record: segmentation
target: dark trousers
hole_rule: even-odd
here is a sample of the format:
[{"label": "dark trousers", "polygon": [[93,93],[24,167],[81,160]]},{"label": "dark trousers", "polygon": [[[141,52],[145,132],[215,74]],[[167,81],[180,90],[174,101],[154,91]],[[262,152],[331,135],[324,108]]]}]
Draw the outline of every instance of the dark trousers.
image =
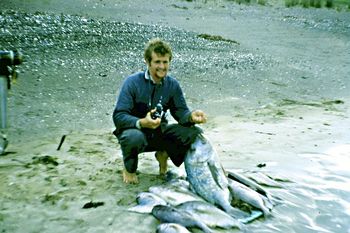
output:
[{"label": "dark trousers", "polygon": [[121,147],[125,169],[130,173],[135,173],[138,165],[138,154],[143,152],[160,151],[166,151],[172,161],[176,166],[180,166],[183,162],[187,151],[188,150],[198,134],[202,132],[202,130],[195,126],[186,127],[178,124],[172,124],[160,127],[155,130],[145,129],[140,130],[135,128],[127,129],[123,131],[117,137]]}]

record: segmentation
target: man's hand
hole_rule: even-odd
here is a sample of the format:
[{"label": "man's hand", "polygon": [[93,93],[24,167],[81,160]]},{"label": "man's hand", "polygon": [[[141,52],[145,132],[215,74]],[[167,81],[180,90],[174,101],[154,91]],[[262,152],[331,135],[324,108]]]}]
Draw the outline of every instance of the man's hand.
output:
[{"label": "man's hand", "polygon": [[145,118],[140,119],[140,126],[143,128],[147,128],[154,129],[158,128],[161,122],[161,120],[160,118],[152,119],[151,114],[152,114],[156,111],[156,107],[149,112],[147,114]]},{"label": "man's hand", "polygon": [[194,110],[193,112],[192,110],[191,117],[190,122],[191,120],[191,122],[196,124],[205,123],[207,120],[207,118],[205,114],[202,110]]}]

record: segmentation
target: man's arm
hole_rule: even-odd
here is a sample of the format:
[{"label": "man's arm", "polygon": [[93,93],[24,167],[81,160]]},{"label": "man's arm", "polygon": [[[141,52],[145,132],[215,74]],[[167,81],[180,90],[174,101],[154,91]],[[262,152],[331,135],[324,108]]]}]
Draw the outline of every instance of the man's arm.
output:
[{"label": "man's arm", "polygon": [[139,118],[136,117],[131,114],[134,106],[134,102],[133,97],[132,97],[135,92],[134,88],[131,81],[131,80],[126,79],[121,89],[113,114],[113,120],[118,132],[123,129],[130,128],[134,128],[136,127],[136,123]]},{"label": "man's arm", "polygon": [[175,86],[171,101],[170,111],[175,120],[178,121],[179,124],[184,125],[190,125],[194,123],[195,122],[191,122],[191,112],[188,107],[181,88],[178,82],[176,80],[174,83]]},{"label": "man's arm", "polygon": [[173,96],[173,105],[170,110],[173,117],[182,125],[190,125],[204,123],[206,122],[207,118],[205,114],[202,110],[198,110],[190,111],[186,103],[186,101],[184,97],[183,92],[178,82],[176,80],[175,83],[175,89],[174,87],[175,92]]}]

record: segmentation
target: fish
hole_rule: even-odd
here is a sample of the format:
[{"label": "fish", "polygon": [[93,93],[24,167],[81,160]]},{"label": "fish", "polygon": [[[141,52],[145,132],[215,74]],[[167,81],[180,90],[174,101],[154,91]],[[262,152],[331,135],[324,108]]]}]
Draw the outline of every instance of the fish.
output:
[{"label": "fish", "polygon": [[188,201],[203,200],[202,198],[189,190],[189,185],[187,181],[178,179],[179,180],[174,180],[169,183],[167,183],[164,185],[157,186],[153,186],[149,188],[149,192],[150,192],[158,196],[165,201],[170,205],[175,206]]},{"label": "fish", "polygon": [[208,226],[213,228],[217,227],[225,229],[235,228],[242,229],[242,223],[236,219],[232,217],[225,212],[213,205],[207,202],[201,201],[189,201],[176,206],[177,209],[182,210],[188,213],[198,220],[200,220]]},{"label": "fish", "polygon": [[167,171],[165,175],[165,180],[169,182],[173,181],[174,180],[184,180],[186,179],[186,175],[184,170],[181,166],[181,168],[178,168],[176,167],[172,169]]},{"label": "fish", "polygon": [[174,223],[163,223],[157,226],[156,233],[190,233],[190,231],[186,228],[181,225]]},{"label": "fish", "polygon": [[217,153],[207,138],[203,134],[199,134],[186,154],[184,162],[187,178],[193,189],[196,193],[211,204],[218,206],[231,216],[238,219],[243,219],[250,216],[249,214],[235,207],[231,206],[231,195],[228,186],[228,180],[220,163]]},{"label": "fish", "polygon": [[[248,178],[245,176],[231,169],[226,169],[225,171],[229,179],[229,180],[233,180],[238,182],[246,186],[250,189],[260,194],[262,199],[263,199],[265,206],[267,206],[270,210],[275,206],[284,203],[284,202],[285,201],[278,197],[272,195],[260,185],[256,182],[250,178]],[[285,182],[291,182],[288,180],[282,180]]]},{"label": "fish", "polygon": [[[253,173],[248,175],[248,178],[252,180],[258,184],[261,185],[265,187],[280,188],[284,188],[283,184],[279,183],[282,181],[283,182],[291,182],[286,179],[282,180],[283,179],[275,179],[261,172],[255,172]],[[277,181],[278,180],[280,181]]]},{"label": "fish", "polygon": [[189,182],[186,180],[182,178],[174,178],[176,179],[172,179],[168,181],[166,181],[168,182],[164,184],[164,186],[168,186],[169,188],[169,186],[178,188],[185,191],[185,192],[190,191],[191,191],[191,187]]},{"label": "fish", "polygon": [[138,194],[136,200],[138,204],[138,205],[135,206],[128,209],[128,211],[140,213],[151,213],[154,206],[159,205],[168,205],[166,204],[168,203],[158,196],[152,193],[148,192],[142,192]]},{"label": "fish", "polygon": [[205,224],[202,221],[198,220],[186,212],[184,211],[179,210],[172,206],[162,205],[157,205],[153,207],[152,211],[152,215],[160,221],[160,222],[165,223],[175,223],[187,228],[188,227],[192,228],[193,227],[201,229],[203,232],[208,233],[212,233],[212,230]]},{"label": "fish", "polygon": [[264,196],[270,200],[272,200],[271,195],[261,186],[252,180],[230,169],[231,170],[226,169],[225,172],[227,173],[227,177],[238,182],[243,184],[254,190]]},{"label": "fish", "polygon": [[264,214],[264,216],[267,216],[271,214],[271,210],[272,206],[268,201],[267,198],[265,198],[260,194],[254,190],[249,188],[243,184],[240,183],[234,180],[229,180],[229,188],[234,199],[242,201],[249,204],[254,207],[261,210]]}]

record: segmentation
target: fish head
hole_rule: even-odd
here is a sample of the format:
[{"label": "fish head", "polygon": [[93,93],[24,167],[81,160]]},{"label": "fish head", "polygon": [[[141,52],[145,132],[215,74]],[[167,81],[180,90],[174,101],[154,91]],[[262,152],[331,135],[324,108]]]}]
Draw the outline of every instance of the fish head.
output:
[{"label": "fish head", "polygon": [[145,204],[154,203],[165,204],[166,202],[156,195],[152,193],[148,192],[142,192],[138,194],[136,199],[138,204]]},{"label": "fish head", "polygon": [[173,223],[161,223],[157,228],[156,233],[191,233],[185,227],[179,224]]},{"label": "fish head", "polygon": [[211,160],[216,153],[216,152],[208,139],[202,134],[201,134],[197,136],[196,140],[192,143],[190,148],[188,152],[187,151],[186,160],[187,160],[193,164],[196,164],[205,163],[209,160]]},{"label": "fish head", "polygon": [[165,219],[170,220],[168,219],[172,219],[175,214],[175,217],[178,211],[174,208],[174,207],[166,205],[155,205],[152,210],[152,215],[163,222],[164,222]]}]

